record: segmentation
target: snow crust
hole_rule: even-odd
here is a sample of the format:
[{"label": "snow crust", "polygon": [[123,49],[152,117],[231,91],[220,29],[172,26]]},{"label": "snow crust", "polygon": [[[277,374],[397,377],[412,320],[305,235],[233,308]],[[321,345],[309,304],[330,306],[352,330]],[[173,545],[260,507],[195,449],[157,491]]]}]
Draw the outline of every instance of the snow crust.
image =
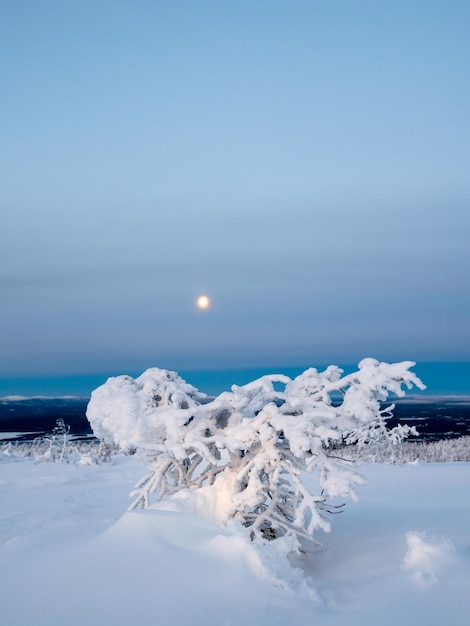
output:
[{"label": "snow crust", "polygon": [[236,524],[221,528],[169,500],[144,510],[122,513],[127,508],[129,491],[143,470],[141,462],[135,457],[116,457],[114,465],[86,466],[39,464],[4,455],[0,460],[0,560],[1,564],[0,619],[1,626],[103,626],[153,625],[240,626],[308,626],[315,624],[327,626],[410,625],[415,624],[465,626],[470,612],[470,500],[470,464],[367,465],[362,469],[370,484],[360,488],[360,502],[351,504],[335,519],[334,532],[324,536],[322,550],[300,555],[289,571],[275,569],[281,562],[274,551],[277,542],[268,542],[273,552],[263,555]]}]

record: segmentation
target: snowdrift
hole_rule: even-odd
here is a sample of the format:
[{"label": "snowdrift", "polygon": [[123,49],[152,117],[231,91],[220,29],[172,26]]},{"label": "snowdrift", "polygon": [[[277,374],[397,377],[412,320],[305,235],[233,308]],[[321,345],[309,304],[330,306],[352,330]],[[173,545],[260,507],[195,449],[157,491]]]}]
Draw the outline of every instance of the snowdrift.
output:
[{"label": "snowdrift", "polygon": [[185,624],[206,626],[237,625],[373,625],[416,624],[462,626],[467,623],[470,606],[470,500],[470,464],[376,465],[363,467],[370,485],[360,489],[360,502],[351,504],[336,518],[334,532],[322,537],[323,550],[303,555],[296,564],[303,580],[308,581],[308,588],[291,579],[290,585],[276,586],[276,580],[267,581],[262,556],[234,525],[221,529],[184,511],[165,510],[163,502],[146,510],[121,513],[127,508],[129,491],[142,472],[142,465],[133,457],[118,457],[114,465],[86,466],[35,463],[4,458],[0,462],[0,487],[2,498],[0,525],[0,555],[2,578],[0,589],[0,625],[5,626],[53,626],[152,625],[179,626]]}]

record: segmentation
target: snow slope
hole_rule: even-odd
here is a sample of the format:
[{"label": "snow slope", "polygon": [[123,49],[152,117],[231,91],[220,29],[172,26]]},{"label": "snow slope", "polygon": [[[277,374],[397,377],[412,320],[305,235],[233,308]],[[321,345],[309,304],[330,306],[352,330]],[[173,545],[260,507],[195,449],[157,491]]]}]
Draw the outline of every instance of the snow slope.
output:
[{"label": "snow slope", "polygon": [[[306,554],[301,564],[305,571],[292,570],[290,590],[267,583],[266,562],[282,567],[279,575],[290,576],[273,552],[274,541],[269,544],[270,553],[262,558],[236,526],[221,529],[188,513],[165,509],[164,503],[142,511],[126,512],[129,492],[145,470],[135,457],[117,457],[114,465],[86,466],[36,463],[5,457],[0,458],[0,626],[123,626],[128,624],[174,626],[297,625],[369,625],[413,624],[466,626],[470,607],[470,463],[411,465],[366,465],[363,470],[370,483],[360,489],[360,502],[347,504],[345,512],[332,519],[332,533],[322,536],[323,548],[320,552]],[[311,584],[298,584],[309,573]]]}]

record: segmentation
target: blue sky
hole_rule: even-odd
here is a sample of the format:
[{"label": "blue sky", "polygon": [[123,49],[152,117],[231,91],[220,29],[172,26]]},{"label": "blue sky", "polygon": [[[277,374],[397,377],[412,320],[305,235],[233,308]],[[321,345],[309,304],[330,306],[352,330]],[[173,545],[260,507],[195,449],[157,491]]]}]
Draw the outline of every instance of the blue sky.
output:
[{"label": "blue sky", "polygon": [[[138,371],[154,365],[173,369],[293,365],[356,361],[365,356],[422,361],[470,360],[469,308],[470,159],[469,4],[461,1],[290,2],[24,1],[0,5],[1,136],[0,323],[0,375]],[[201,313],[194,304],[200,292],[211,296],[212,308]]]}]

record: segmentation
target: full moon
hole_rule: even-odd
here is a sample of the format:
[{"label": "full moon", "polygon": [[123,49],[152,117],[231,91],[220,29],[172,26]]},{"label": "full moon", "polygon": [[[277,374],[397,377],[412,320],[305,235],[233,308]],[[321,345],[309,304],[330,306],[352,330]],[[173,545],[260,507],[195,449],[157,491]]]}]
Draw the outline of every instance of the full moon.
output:
[{"label": "full moon", "polygon": [[197,306],[201,309],[206,309],[209,307],[210,301],[208,297],[204,295],[202,295],[197,298]]}]

